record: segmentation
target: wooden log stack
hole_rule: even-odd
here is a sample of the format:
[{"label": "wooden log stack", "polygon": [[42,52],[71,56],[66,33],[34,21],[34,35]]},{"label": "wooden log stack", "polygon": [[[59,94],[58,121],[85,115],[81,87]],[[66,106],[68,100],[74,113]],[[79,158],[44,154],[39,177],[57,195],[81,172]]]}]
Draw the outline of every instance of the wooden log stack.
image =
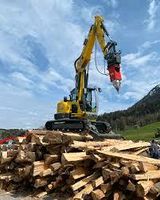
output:
[{"label": "wooden log stack", "polygon": [[9,191],[17,191],[20,189],[30,187],[33,192],[33,195],[38,197],[38,200],[49,193],[60,192],[69,195],[71,199],[78,200],[85,199],[102,200],[100,199],[126,200],[135,199],[150,200],[159,199],[160,195],[160,161],[143,155],[150,145],[148,142],[135,142],[124,140],[107,139],[102,141],[94,141],[91,135],[84,133],[64,133],[57,131],[32,130],[24,138],[18,137],[17,140],[16,149],[0,150],[0,184],[2,189]]}]

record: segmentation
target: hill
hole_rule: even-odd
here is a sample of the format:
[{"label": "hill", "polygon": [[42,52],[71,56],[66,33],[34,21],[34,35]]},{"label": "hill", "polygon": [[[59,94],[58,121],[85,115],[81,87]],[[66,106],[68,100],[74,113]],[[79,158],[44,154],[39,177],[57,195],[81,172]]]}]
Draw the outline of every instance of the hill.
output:
[{"label": "hill", "polygon": [[151,141],[154,137],[157,130],[157,127],[160,127],[160,122],[155,122],[139,128],[132,128],[125,131],[121,131],[121,134],[125,137],[123,138],[135,141],[143,140],[147,141]]},{"label": "hill", "polygon": [[113,129],[118,130],[123,130],[127,129],[131,127],[138,126],[144,126],[151,123],[155,122],[160,121],[160,84],[159,84],[151,90],[148,94],[135,104],[131,107],[125,110],[112,112],[110,113],[105,113],[99,116],[98,119],[100,120],[107,121],[112,125]]}]

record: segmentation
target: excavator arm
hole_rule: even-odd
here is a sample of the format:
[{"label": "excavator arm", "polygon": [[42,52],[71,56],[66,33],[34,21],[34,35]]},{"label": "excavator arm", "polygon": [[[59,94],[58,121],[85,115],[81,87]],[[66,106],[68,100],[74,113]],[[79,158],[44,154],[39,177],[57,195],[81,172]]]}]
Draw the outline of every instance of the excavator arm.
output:
[{"label": "excavator arm", "polygon": [[81,54],[76,63],[76,65],[75,67],[77,72],[79,73],[83,71],[86,67],[90,61],[93,48],[96,41],[97,39],[105,58],[107,55],[108,50],[107,48],[107,44],[105,40],[105,33],[107,32],[105,28],[104,30],[103,18],[99,16],[95,16],[95,22],[91,27],[87,37],[84,42],[84,46]]},{"label": "excavator arm", "polygon": [[[76,78],[77,98],[80,104],[85,104],[83,103],[85,92],[85,88],[87,88],[88,84],[88,78],[87,67],[90,61],[92,53],[93,48],[96,41],[98,41],[100,47],[104,56],[104,59],[107,60],[107,64],[108,64],[107,68],[109,72],[110,79],[117,91],[119,91],[121,78],[120,67],[121,59],[120,54],[121,53],[116,51],[116,47],[117,43],[111,40],[109,34],[104,25],[104,21],[102,17],[100,16],[95,16],[95,21],[93,25],[91,27],[89,31],[88,36],[85,40],[81,55],[79,57],[75,62]],[[108,43],[106,40],[106,36],[108,37],[109,41]]]}]

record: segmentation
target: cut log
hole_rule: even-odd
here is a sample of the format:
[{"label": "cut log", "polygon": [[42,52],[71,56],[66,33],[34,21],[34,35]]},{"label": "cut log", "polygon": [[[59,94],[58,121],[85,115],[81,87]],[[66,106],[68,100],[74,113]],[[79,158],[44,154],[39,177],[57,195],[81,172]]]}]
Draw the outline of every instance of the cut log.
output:
[{"label": "cut log", "polygon": [[43,187],[43,186],[47,185],[48,182],[47,179],[43,178],[39,178],[35,179],[34,187],[37,188]]},{"label": "cut log", "polygon": [[28,177],[30,174],[31,176],[31,174],[33,167],[32,165],[27,165],[24,167],[16,168],[15,171],[16,176],[20,176],[22,178]]},{"label": "cut log", "polygon": [[88,135],[84,134],[86,135],[82,134],[78,134],[69,132],[70,133],[63,133],[65,137],[66,135],[67,137],[73,139],[71,140],[82,141],[93,140],[93,137],[92,136],[87,134]]},{"label": "cut log", "polygon": [[155,183],[152,187],[151,186],[150,193],[151,193],[155,195],[156,197],[159,193],[160,195],[160,182]]},{"label": "cut log", "polygon": [[26,142],[28,142],[29,144],[29,142],[38,144],[39,145],[43,144],[43,140],[42,142],[44,136],[39,135],[41,136],[39,136],[35,134],[31,133],[28,133],[26,137]]},{"label": "cut log", "polygon": [[47,192],[41,192],[35,195],[36,197],[36,198],[40,199],[47,195]]},{"label": "cut log", "polygon": [[139,148],[148,147],[150,146],[150,143],[148,142],[139,142],[137,143],[132,143],[127,145],[125,144],[116,145],[110,150],[115,151],[122,151],[126,150],[135,149],[141,147]]},{"label": "cut log", "polygon": [[8,157],[7,152],[8,151],[1,151],[1,153],[0,157],[1,155],[0,160],[0,164],[5,164],[3,163],[9,162],[14,158],[12,157]]},{"label": "cut log", "polygon": [[100,200],[104,198],[105,196],[105,195],[102,190],[98,189],[97,189],[93,191],[92,190],[91,195],[93,200]]},{"label": "cut log", "polygon": [[129,168],[125,166],[121,168],[121,175],[123,176],[127,176],[128,177],[130,173],[129,170]]},{"label": "cut log", "polygon": [[48,168],[47,169],[43,169],[45,170],[39,172],[39,176],[42,177],[48,176],[49,175],[53,175],[53,173],[52,169]]},{"label": "cut log", "polygon": [[158,167],[152,164],[148,163],[140,162],[139,167],[142,172],[145,172],[154,170],[158,170]]},{"label": "cut log", "polygon": [[134,155],[126,153],[121,153],[106,151],[101,151],[97,150],[97,153],[101,153],[100,154],[108,157],[121,158],[128,160],[131,160],[141,162],[145,162],[157,165],[160,165],[160,160],[155,159],[142,156]]},{"label": "cut log", "polygon": [[129,180],[128,184],[126,189],[132,192],[135,192],[136,191],[136,187],[134,183],[133,183]]},{"label": "cut log", "polygon": [[61,159],[62,164],[71,163],[73,163],[83,161],[88,159],[91,157],[88,155],[86,155],[86,152],[78,152],[74,153],[63,153]]},{"label": "cut log", "polygon": [[50,154],[55,155],[55,154],[59,156],[60,158],[62,151],[62,145],[61,144],[57,145],[58,144],[54,145],[50,144],[52,145],[47,145],[46,148],[49,153]]},{"label": "cut log", "polygon": [[104,194],[105,193],[106,193],[110,191],[111,189],[112,191],[112,187],[110,183],[104,183],[106,184],[101,184],[100,187]]},{"label": "cut log", "polygon": [[109,178],[111,182],[111,184],[112,184],[118,181],[121,176],[121,170],[118,170],[114,171],[107,168],[103,168],[102,170],[102,174],[104,181],[108,181]]},{"label": "cut log", "polygon": [[60,169],[61,165],[62,166],[60,162],[58,162],[51,164],[50,167],[53,172],[58,171],[56,170]]},{"label": "cut log", "polygon": [[134,152],[133,153],[134,155],[138,155],[148,150],[148,147],[141,149]]},{"label": "cut log", "polygon": [[109,167],[112,169],[119,169],[120,167],[120,163],[118,162],[113,163],[115,162],[111,162],[110,164],[109,162]]},{"label": "cut log", "polygon": [[118,191],[119,192],[114,192],[113,196],[113,200],[123,200],[123,196],[122,192]]},{"label": "cut log", "polygon": [[92,184],[87,184],[84,189],[83,189],[73,197],[73,200],[83,200],[85,196],[86,195],[90,194],[93,190],[93,188]]},{"label": "cut log", "polygon": [[104,181],[109,181],[107,180],[111,177],[109,176],[114,173],[113,171],[107,168],[102,168],[102,174]]},{"label": "cut log", "polygon": [[45,170],[45,168],[44,161],[35,161],[33,164],[33,176],[32,174],[33,177],[39,175],[41,175],[39,174]]},{"label": "cut log", "polygon": [[91,154],[91,160],[92,158],[95,162],[99,162],[104,160],[104,158],[99,156],[100,155],[95,154]]},{"label": "cut log", "polygon": [[156,179],[160,179],[160,170],[152,170],[154,171],[149,171],[145,173],[141,174],[134,174],[130,176],[132,179],[137,180],[145,180]]},{"label": "cut log", "polygon": [[147,196],[147,194],[153,185],[154,184],[153,181],[139,181],[136,187],[137,195],[137,196],[142,197],[144,197],[146,194]]},{"label": "cut log", "polygon": [[42,141],[46,143],[53,144],[63,144],[63,134],[59,132],[53,131],[55,132],[47,132],[43,138],[43,140]]},{"label": "cut log", "polygon": [[72,190],[75,191],[80,188],[84,186],[91,181],[97,178],[98,177],[98,173],[94,172],[96,173],[94,173],[91,175],[75,183],[76,184],[71,185]]},{"label": "cut log", "polygon": [[53,190],[60,186],[63,180],[62,180],[60,176],[59,178],[57,177],[55,181],[53,181],[49,184],[48,185],[46,189],[48,192]]},{"label": "cut log", "polygon": [[4,181],[2,180],[4,180],[8,182],[8,181],[13,180],[14,176],[13,177],[13,173],[11,173],[7,172],[7,173],[0,174],[0,180]]},{"label": "cut log", "polygon": [[45,165],[49,165],[53,163],[58,161],[59,160],[59,156],[55,154],[56,155],[45,154],[44,157],[44,161]]},{"label": "cut log", "polygon": [[81,178],[82,178],[88,174],[88,172],[83,168],[85,167],[77,167],[76,169],[70,172],[70,177],[75,180]]},{"label": "cut log", "polygon": [[130,168],[129,166],[131,173],[139,173],[141,171],[140,167],[140,163],[138,162],[133,162],[132,164],[131,162]]},{"label": "cut log", "polygon": [[15,162],[19,163],[22,162],[31,162],[31,163],[35,161],[35,156],[36,158],[35,153],[36,152],[25,151],[21,151],[23,150],[19,151],[17,156],[15,160]]},{"label": "cut log", "polygon": [[103,177],[101,176],[96,179],[92,181],[93,188],[97,188],[99,186],[104,183]]}]

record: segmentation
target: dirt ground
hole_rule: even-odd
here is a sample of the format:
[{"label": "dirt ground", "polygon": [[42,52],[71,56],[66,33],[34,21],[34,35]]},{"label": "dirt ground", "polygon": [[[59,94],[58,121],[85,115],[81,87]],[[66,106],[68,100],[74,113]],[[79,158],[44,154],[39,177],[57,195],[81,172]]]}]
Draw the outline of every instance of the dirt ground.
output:
[{"label": "dirt ground", "polygon": [[[0,190],[0,200],[37,200],[37,198],[31,197],[31,196],[28,192],[18,193],[13,193],[7,192],[3,190]],[[70,200],[72,199],[68,197],[68,195],[54,193],[49,195],[48,195],[43,198],[40,199],[44,200]]]}]

